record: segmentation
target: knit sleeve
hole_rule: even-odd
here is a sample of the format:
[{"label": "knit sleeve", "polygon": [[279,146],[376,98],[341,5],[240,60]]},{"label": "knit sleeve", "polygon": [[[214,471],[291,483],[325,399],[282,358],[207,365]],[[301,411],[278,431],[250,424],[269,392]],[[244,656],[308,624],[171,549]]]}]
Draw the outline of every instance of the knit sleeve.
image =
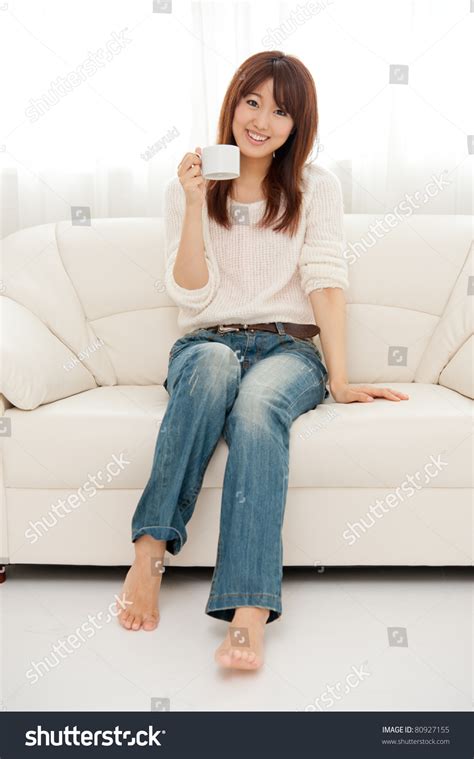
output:
[{"label": "knit sleeve", "polygon": [[[184,310],[188,316],[194,316],[200,313],[212,300],[217,290],[219,282],[219,274],[214,260],[209,257],[205,246],[205,257],[209,273],[209,279],[205,285],[196,289],[190,289],[183,287],[176,282],[173,272],[179,246],[185,212],[185,195],[179,179],[173,178],[166,186],[164,196],[165,242],[166,255],[165,270],[165,288],[170,297],[178,307]],[[206,236],[203,229],[204,239],[206,244]]]},{"label": "knit sleeve", "polygon": [[315,289],[332,288],[347,289],[349,285],[347,260],[342,256],[345,247],[344,230],[344,215],[342,189],[338,177],[327,169],[315,168],[313,178],[313,191],[309,188],[311,196],[307,213],[305,237],[299,260],[299,268],[302,287],[307,296]]}]

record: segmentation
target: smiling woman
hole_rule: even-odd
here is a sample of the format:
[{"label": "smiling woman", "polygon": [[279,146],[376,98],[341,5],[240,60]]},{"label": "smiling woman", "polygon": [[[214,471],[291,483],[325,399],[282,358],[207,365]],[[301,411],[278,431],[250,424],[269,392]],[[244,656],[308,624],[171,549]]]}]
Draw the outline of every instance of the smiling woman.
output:
[{"label": "smiling woman", "polygon": [[[227,198],[239,196],[240,202],[252,202],[256,196],[266,198],[267,202],[261,226],[268,227],[275,223],[274,230],[296,234],[302,206],[302,194],[301,179],[304,165],[314,144],[318,126],[318,114],[315,84],[310,72],[298,58],[276,51],[259,52],[248,58],[236,71],[228,87],[221,107],[216,140],[217,144],[237,144],[241,150],[241,176],[240,180],[212,181],[208,183],[206,198],[209,217],[229,230],[232,223],[227,210]],[[284,208],[281,218],[276,219],[282,204]]]},{"label": "smiling woman", "polygon": [[[344,255],[343,201],[340,180],[330,171],[306,161],[314,144],[318,122],[315,85],[309,72],[299,60],[276,51],[259,53],[246,60],[234,75],[223,100],[216,143],[237,145],[240,155],[240,174],[237,180],[205,180],[199,146],[184,155],[165,191],[166,266],[165,281],[167,292],[179,308],[178,325],[188,332],[171,347],[168,373],[164,385],[170,397],[157,440],[151,475],[131,520],[136,559],[126,578],[123,592],[133,603],[118,619],[128,630],[154,630],[159,620],[157,601],[161,579],[149,574],[150,558],[179,553],[187,539],[187,524],[192,516],[208,464],[222,434],[229,448],[224,479],[217,558],[205,613],[245,630],[246,650],[235,649],[230,627],[214,657],[222,667],[252,670],[262,666],[264,625],[281,617],[282,528],[289,477],[290,428],[295,419],[325,402],[328,376],[334,399],[342,402],[365,401],[373,393],[387,397],[388,389],[350,388],[346,380],[344,327],[345,303],[342,291],[348,287],[348,268]],[[319,332],[328,370],[311,338]],[[254,196],[265,196],[260,204]]]},{"label": "smiling woman", "polygon": [[343,206],[340,182],[332,172],[306,162],[314,143],[318,124],[315,85],[309,72],[299,60],[276,51],[258,53],[244,62],[233,77],[223,100],[216,143],[237,145],[240,155],[240,174],[236,180],[204,180],[199,146],[184,155],[165,191],[166,264],[165,281],[167,292],[179,307],[178,325],[187,333],[171,347],[168,373],[164,386],[170,397],[156,445],[151,476],[132,518],[132,539],[137,553],[122,590],[132,603],[118,619],[127,630],[154,630],[159,620],[157,601],[162,577],[149,575],[150,558],[179,553],[188,538],[186,526],[193,513],[208,462],[222,434],[229,448],[223,492],[218,552],[206,613],[247,630],[248,651],[234,650],[229,631],[214,657],[220,666],[254,670],[263,664],[263,628],[281,615],[282,525],[288,483],[290,426],[295,419],[326,400],[328,372],[311,338],[319,332],[308,296],[314,289],[348,287],[347,264],[343,257]]}]

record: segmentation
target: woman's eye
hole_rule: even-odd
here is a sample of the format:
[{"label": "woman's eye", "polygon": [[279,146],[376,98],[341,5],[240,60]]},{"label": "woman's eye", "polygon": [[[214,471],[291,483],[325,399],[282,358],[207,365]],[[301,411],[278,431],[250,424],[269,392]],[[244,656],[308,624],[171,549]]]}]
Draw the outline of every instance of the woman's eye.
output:
[{"label": "woman's eye", "polygon": [[[253,100],[254,99],[250,99],[246,101],[249,104],[253,103],[256,105],[258,105],[257,101]],[[276,109],[285,116],[287,115],[286,112],[280,109]]]}]

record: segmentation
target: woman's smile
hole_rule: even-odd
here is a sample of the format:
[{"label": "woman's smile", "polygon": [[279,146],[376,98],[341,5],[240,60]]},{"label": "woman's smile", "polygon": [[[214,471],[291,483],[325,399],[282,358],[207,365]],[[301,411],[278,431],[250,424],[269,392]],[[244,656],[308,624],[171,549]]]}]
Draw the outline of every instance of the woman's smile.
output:
[{"label": "woman's smile", "polygon": [[245,129],[245,133],[248,140],[251,144],[256,145],[262,145],[267,142],[271,137],[263,135],[255,130]]}]

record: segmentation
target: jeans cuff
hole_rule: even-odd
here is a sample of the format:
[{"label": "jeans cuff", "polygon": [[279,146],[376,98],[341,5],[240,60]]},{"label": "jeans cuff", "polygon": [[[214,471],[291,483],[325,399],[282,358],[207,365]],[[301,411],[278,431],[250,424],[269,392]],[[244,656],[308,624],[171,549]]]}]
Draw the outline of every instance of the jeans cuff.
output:
[{"label": "jeans cuff", "polygon": [[132,531],[132,542],[134,542],[143,535],[147,534],[157,540],[167,540],[166,550],[173,555],[176,555],[181,549],[185,541],[181,533],[174,527],[146,526]]},{"label": "jeans cuff", "polygon": [[282,612],[281,597],[273,594],[257,593],[250,594],[233,594],[211,595],[205,609],[205,613],[215,618],[230,622],[233,618],[236,608],[245,606],[269,609],[269,616],[267,620],[267,624],[279,618]]}]

